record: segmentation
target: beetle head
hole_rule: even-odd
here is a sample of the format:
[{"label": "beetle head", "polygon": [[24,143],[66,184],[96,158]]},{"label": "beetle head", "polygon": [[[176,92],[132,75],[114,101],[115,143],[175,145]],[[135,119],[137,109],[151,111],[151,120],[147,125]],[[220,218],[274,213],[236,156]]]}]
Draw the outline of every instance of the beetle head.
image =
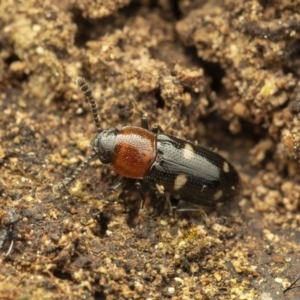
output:
[{"label": "beetle head", "polygon": [[101,162],[105,164],[112,163],[112,156],[114,148],[115,139],[118,131],[115,127],[111,127],[105,130],[104,130],[96,135],[93,140],[91,145],[92,149],[96,152]]}]

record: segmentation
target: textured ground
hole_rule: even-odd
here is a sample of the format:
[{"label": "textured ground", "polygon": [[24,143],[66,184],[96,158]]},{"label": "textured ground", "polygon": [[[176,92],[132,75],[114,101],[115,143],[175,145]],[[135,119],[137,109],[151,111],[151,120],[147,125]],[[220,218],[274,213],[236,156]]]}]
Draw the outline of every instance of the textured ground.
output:
[{"label": "textured ground", "polygon": [[[300,299],[300,288],[281,293],[300,273],[300,165],[300,2],[289,0],[260,1],[148,0],[99,0],[24,1],[2,0],[0,4],[0,220],[0,299]],[[139,108],[147,112],[151,124],[168,125],[170,119],[177,120],[167,132],[219,150],[238,170],[243,182],[243,191],[238,199],[221,209],[207,211],[208,221],[204,222],[201,213],[170,215],[164,200],[150,194],[145,214],[138,217],[139,199],[134,189],[113,192],[111,188],[119,180],[110,168],[95,160],[65,194],[52,194],[52,186],[71,173],[90,152],[89,144],[96,131],[88,105],[75,83],[76,76],[84,76],[93,89],[99,110],[102,127],[139,124],[139,116],[133,113],[130,98],[136,99]]]}]

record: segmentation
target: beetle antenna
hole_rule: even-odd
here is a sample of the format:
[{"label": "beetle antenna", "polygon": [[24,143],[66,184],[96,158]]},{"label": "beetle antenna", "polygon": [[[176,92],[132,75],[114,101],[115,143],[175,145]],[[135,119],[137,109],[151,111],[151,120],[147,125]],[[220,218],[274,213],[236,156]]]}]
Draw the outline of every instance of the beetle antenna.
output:
[{"label": "beetle antenna", "polygon": [[84,95],[91,105],[91,109],[92,111],[93,117],[98,133],[102,132],[102,131],[99,120],[96,104],[91,90],[89,89],[88,85],[83,77],[77,77],[76,82],[77,84],[80,88]]},{"label": "beetle antenna", "polygon": [[53,187],[53,193],[57,193],[61,192],[65,187],[66,190],[68,185],[69,186],[71,182],[75,180],[86,167],[89,163],[91,161],[97,156],[97,154],[94,150],[91,155],[86,158],[85,159],[82,163],[78,166],[70,177],[67,177],[59,183]]}]

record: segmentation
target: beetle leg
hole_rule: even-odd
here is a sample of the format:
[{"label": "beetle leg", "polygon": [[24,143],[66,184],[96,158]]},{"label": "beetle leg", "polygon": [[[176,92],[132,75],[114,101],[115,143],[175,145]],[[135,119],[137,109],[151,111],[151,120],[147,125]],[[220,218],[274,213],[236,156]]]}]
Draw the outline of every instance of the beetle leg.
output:
[{"label": "beetle leg", "polygon": [[205,211],[200,207],[198,208],[179,208],[175,210],[178,212],[187,212],[191,211],[192,212],[199,212],[206,225],[209,225],[209,219]]},{"label": "beetle leg", "polygon": [[[160,125],[154,125],[151,130],[154,134],[162,133],[167,132],[169,128],[172,128],[174,123],[176,122],[176,118],[173,116],[170,120],[168,124],[166,125],[164,131]],[[176,107],[180,109],[181,103],[175,101],[172,105],[171,108],[171,114],[174,115],[175,113]]]},{"label": "beetle leg", "polygon": [[206,213],[203,208],[199,207],[183,207],[179,208],[178,205],[180,200],[173,197],[168,198],[168,199],[170,206],[170,208],[174,216],[175,211],[180,213],[181,212],[199,212],[204,221],[206,225],[209,223],[209,219]]},{"label": "beetle leg", "polygon": [[114,191],[128,187],[132,187],[132,184],[136,184],[136,180],[128,178],[122,177],[120,178],[119,178],[117,182],[112,188],[113,191],[114,189]]},{"label": "beetle leg", "polygon": [[170,206],[170,209],[173,211],[177,210],[178,205],[179,203],[179,199],[177,199],[169,195],[167,198],[168,201]]},{"label": "beetle leg", "polygon": [[149,126],[147,117],[143,112],[139,111],[141,116],[141,127],[147,130],[149,130]]},{"label": "beetle leg", "polygon": [[124,181],[124,178],[120,178],[116,184],[111,188],[115,191],[124,187],[124,186],[128,183]]},{"label": "beetle leg", "polygon": [[135,185],[136,179],[129,178],[123,177],[119,177],[116,183],[113,187],[113,189],[117,189],[126,187],[127,186],[131,186],[131,188],[134,183]]},{"label": "beetle leg", "polygon": [[169,194],[165,194],[166,199],[167,203],[168,206],[169,204],[169,211],[170,217],[171,215],[174,219],[175,218],[177,209],[177,206],[179,202],[180,201],[176,199]]},{"label": "beetle leg", "polygon": [[133,111],[138,114],[140,115],[141,119],[141,127],[147,130],[149,130],[149,126],[147,118],[147,115],[142,111],[137,108],[137,103],[134,99],[130,99],[132,103],[133,107]]},{"label": "beetle leg", "polygon": [[138,192],[141,199],[141,202],[140,211],[143,211],[144,209],[146,200],[144,195],[141,190],[142,188],[142,186],[140,182],[138,181],[136,181],[135,184],[136,187]]},{"label": "beetle leg", "polygon": [[160,125],[154,125],[151,130],[154,134],[163,133],[164,131]]}]

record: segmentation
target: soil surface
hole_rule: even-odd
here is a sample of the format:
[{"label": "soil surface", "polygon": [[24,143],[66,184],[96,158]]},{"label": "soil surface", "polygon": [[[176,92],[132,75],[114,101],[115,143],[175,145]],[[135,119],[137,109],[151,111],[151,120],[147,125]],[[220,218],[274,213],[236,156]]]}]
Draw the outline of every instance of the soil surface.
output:
[{"label": "soil surface", "polygon": [[[0,299],[261,299],[300,299],[300,288],[284,291],[300,274],[300,47],[300,2],[289,0],[208,1],[200,0],[60,0],[2,0],[0,4],[0,207]],[[134,112],[132,101],[136,100],[138,109],[146,112],[151,125],[159,124],[169,133],[216,150],[232,163],[239,172],[243,186],[238,198],[220,208],[191,212],[171,212],[164,196],[154,191],[149,191],[145,210],[139,213],[140,198],[134,186],[113,190],[119,179],[110,165],[104,165],[98,160],[93,161],[68,188],[58,195],[52,192],[53,186],[72,173],[91,152],[90,144],[96,132],[89,104],[76,84],[76,76],[83,76],[89,84],[96,100],[102,128],[140,125],[139,115]],[[189,207],[188,202],[182,202],[181,207]]]}]

